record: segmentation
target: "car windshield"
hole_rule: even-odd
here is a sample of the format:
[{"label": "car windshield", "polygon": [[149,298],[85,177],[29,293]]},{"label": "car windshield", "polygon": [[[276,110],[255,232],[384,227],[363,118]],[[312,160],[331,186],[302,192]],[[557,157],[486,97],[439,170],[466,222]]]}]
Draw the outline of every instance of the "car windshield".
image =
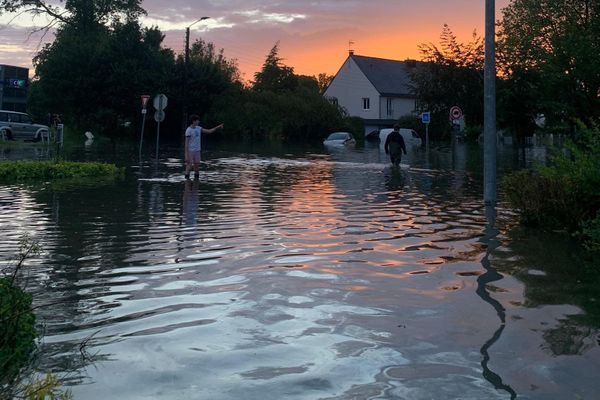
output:
[{"label": "car windshield", "polygon": [[348,134],[343,132],[337,132],[329,135],[326,140],[345,140],[348,138]]}]

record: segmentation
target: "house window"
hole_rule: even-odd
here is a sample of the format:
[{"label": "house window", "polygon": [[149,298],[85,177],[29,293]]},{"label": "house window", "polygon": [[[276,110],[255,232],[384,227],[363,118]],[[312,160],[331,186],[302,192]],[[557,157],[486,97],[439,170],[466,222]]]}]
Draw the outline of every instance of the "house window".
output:
[{"label": "house window", "polygon": [[386,104],[387,116],[389,117],[393,116],[392,99],[393,98],[387,98]]},{"label": "house window", "polygon": [[370,110],[370,98],[362,98],[363,111],[364,110]]}]

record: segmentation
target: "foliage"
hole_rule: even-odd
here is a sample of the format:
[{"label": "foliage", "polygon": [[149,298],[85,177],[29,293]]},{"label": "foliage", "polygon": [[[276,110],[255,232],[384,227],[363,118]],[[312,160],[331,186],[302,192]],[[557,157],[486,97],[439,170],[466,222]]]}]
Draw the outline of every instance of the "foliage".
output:
[{"label": "foliage", "polygon": [[440,45],[428,44],[421,44],[419,48],[424,62],[414,69],[412,76],[414,84],[413,91],[417,97],[419,110],[431,112],[432,116],[431,130],[435,133],[447,133],[450,127],[448,123],[448,114],[451,107],[457,105],[461,107],[469,124],[483,124],[483,78],[484,50],[483,41],[474,30],[471,42],[460,43],[447,25],[444,25],[440,38]]},{"label": "foliage", "polygon": [[596,1],[582,0],[513,0],[503,11],[498,38],[499,62],[503,76],[514,81],[515,87],[520,81],[527,104],[524,112],[529,113],[533,110],[545,114],[550,125],[566,121],[573,123],[577,118],[586,122],[600,116],[600,99],[598,95],[600,87],[600,77],[597,72],[600,68],[600,3]]},{"label": "foliage", "polygon": [[34,340],[36,336],[35,325],[35,316],[31,310],[32,296],[14,284],[11,278],[0,278],[0,378],[0,383],[4,384],[8,383],[17,376],[19,371],[27,362],[31,353],[34,348]]},{"label": "foliage", "polygon": [[535,173],[520,171],[510,174],[504,179],[503,183],[509,202],[520,211],[525,223],[538,225],[553,229],[566,229],[571,232],[579,232],[595,247],[600,238],[598,224],[600,204],[600,130],[595,124],[588,128],[580,124],[580,131],[577,139],[566,146],[566,151],[554,153],[549,166],[538,166]]},{"label": "foliage", "polygon": [[277,42],[270,51],[261,70],[255,74],[255,80],[252,87],[255,91],[270,91],[274,92],[287,91],[294,91],[298,86],[298,79],[294,72],[293,68],[287,66],[282,64],[282,59],[278,56],[279,48],[279,42]]},{"label": "foliage", "polygon": [[583,235],[588,238],[587,247],[591,250],[600,251],[600,213],[598,213],[594,219],[591,219],[583,223],[582,230]]},{"label": "foliage", "polygon": [[42,379],[36,380],[24,388],[24,392],[26,400],[69,400],[73,398],[71,392],[68,390],[64,392],[60,390],[61,383],[55,374],[48,374]]},{"label": "foliage", "polygon": [[25,236],[21,241],[18,254],[14,265],[0,271],[0,377],[0,388],[10,384],[17,378],[22,367],[26,365],[35,346],[34,340],[37,335],[35,328],[35,316],[31,307],[33,297],[18,286],[18,276],[26,258],[39,252],[38,245]]},{"label": "foliage", "polygon": [[105,0],[101,1],[85,0],[63,0],[59,6],[55,2],[36,0],[37,1],[26,0],[0,0],[0,14],[24,11],[37,16],[41,15],[46,17],[49,21],[47,25],[41,29],[48,29],[57,25],[65,26],[66,25],[71,26],[83,31],[90,28],[94,29],[97,25],[110,23],[123,18],[130,20],[135,19],[146,12],[141,6],[142,0]]},{"label": "foliage", "polygon": [[137,21],[116,22],[110,27],[100,25],[82,32],[68,25],[57,32],[55,41],[45,46],[34,58],[36,78],[32,85],[33,113],[43,115],[49,112],[62,114],[66,120],[87,130],[110,132],[116,129],[120,121],[136,119],[139,109],[139,95],[146,93],[157,93],[169,83],[162,77],[169,76],[173,67],[173,54],[171,50],[161,49],[160,44],[164,36],[157,28],[142,29]]},{"label": "foliage", "polygon": [[407,115],[399,118],[398,123],[401,128],[412,129],[417,132],[423,137],[425,137],[425,128],[420,117],[412,115]]},{"label": "foliage", "polygon": [[0,272],[0,327],[0,398],[8,398],[34,400],[67,400],[72,398],[70,391],[62,391],[60,387],[61,383],[55,375],[49,373],[43,378],[34,378],[29,376],[29,372],[24,373],[34,351],[37,334],[35,327],[36,318],[32,308],[32,296],[23,289],[22,275],[21,271],[25,260],[32,256],[39,254],[40,250],[38,243],[30,238],[29,235],[24,235],[20,240],[18,253],[14,260],[14,264],[10,264]]},{"label": "foliage", "polygon": [[59,161],[41,161],[19,160],[17,161],[4,161],[0,162],[0,180],[7,181],[37,179],[53,179],[68,178],[91,177],[97,178],[109,176],[116,177],[122,174],[124,170],[115,166],[114,164],[109,164],[97,162],[81,162]]},{"label": "foliage", "polygon": [[310,76],[295,75],[292,68],[283,65],[279,56],[277,42],[267,57],[262,70],[256,74],[256,80],[250,90],[239,86],[231,86],[217,97],[207,118],[211,123],[224,122],[227,130],[224,134],[230,138],[235,135],[254,140],[262,140],[318,142],[333,131],[340,130],[353,132],[359,139],[362,135],[362,128],[355,120],[349,119],[337,105],[332,104],[323,97],[318,79]]},{"label": "foliage", "polygon": [[321,73],[316,77],[320,93],[323,94],[329,86],[333,80],[335,76],[322,73]]}]

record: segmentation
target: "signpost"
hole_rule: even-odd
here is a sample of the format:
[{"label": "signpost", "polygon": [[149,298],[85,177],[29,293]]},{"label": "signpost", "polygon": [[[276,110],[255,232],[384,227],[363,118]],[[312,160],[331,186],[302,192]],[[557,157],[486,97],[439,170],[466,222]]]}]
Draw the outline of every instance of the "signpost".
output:
[{"label": "signpost", "polygon": [[141,132],[139,150],[139,155],[141,159],[141,157],[142,145],[145,125],[145,121],[147,112],[147,109],[146,109],[148,101],[150,97],[149,95],[142,95],[141,98],[142,105],[142,109],[141,114],[142,112],[143,118]]},{"label": "signpost", "polygon": [[429,145],[429,140],[428,127],[430,122],[430,112],[423,112],[421,115],[422,122],[425,124],[426,130],[426,147],[430,146]]},{"label": "signpost", "polygon": [[153,102],[154,107],[156,110],[154,118],[157,123],[156,149],[156,157],[158,160],[159,144],[160,126],[160,122],[164,121],[165,116],[164,109],[166,108],[168,101],[167,96],[163,94],[159,94],[154,97]]},{"label": "signpost", "polygon": [[452,122],[455,120],[459,120],[463,115],[462,111],[459,106],[454,106],[450,108],[449,117]]}]

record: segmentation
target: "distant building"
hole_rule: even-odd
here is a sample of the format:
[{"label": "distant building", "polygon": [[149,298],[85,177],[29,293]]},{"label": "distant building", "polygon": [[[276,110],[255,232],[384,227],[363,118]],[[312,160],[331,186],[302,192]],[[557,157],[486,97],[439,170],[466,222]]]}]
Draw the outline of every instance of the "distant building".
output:
[{"label": "distant building", "polygon": [[346,109],[349,115],[362,118],[365,123],[365,134],[384,127],[390,127],[402,116],[414,114],[416,110],[416,97],[412,92],[412,85],[411,72],[420,63],[414,60],[400,61],[355,55],[351,50],[350,54],[324,93],[325,97]]},{"label": "distant building", "polygon": [[20,67],[0,64],[0,109],[13,111],[26,112],[28,89],[28,80],[29,72],[28,68],[24,68]]}]

